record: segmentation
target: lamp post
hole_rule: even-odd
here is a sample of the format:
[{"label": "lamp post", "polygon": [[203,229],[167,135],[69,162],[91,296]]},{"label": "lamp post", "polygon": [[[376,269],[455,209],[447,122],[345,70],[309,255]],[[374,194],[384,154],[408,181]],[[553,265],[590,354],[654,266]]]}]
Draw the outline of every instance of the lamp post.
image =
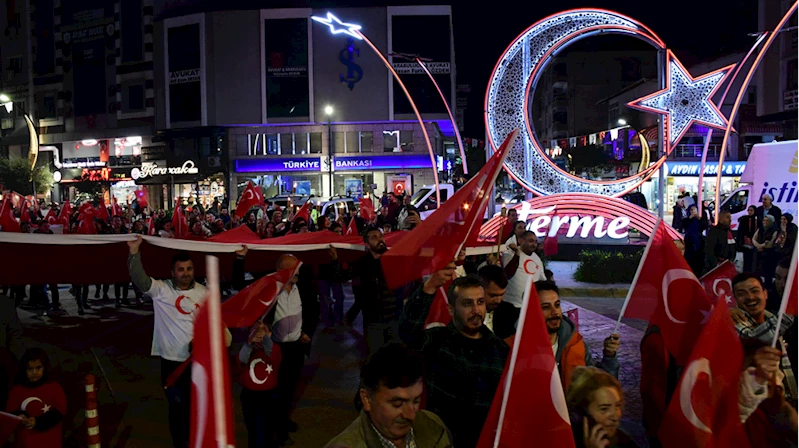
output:
[{"label": "lamp post", "polygon": [[326,105],[324,111],[327,117],[328,137],[328,145],[329,161],[328,165],[329,183],[330,197],[334,197],[333,190],[333,175],[334,151],[333,142],[331,121],[334,110],[331,105]]}]

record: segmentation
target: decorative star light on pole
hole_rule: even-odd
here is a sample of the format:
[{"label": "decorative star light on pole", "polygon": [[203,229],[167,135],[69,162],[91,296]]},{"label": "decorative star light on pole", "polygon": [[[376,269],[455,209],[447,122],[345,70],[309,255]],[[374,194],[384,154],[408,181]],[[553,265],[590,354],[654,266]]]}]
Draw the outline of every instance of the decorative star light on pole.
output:
[{"label": "decorative star light on pole", "polygon": [[362,40],[363,38],[360,32],[361,26],[356,24],[346,23],[343,22],[333,15],[332,13],[328,12],[326,18],[318,16],[311,16],[313,20],[326,25],[330,28],[331,33],[336,34],[345,34],[357,39]]},{"label": "decorative star light on pole", "polygon": [[673,148],[694,122],[715,128],[726,129],[727,119],[721,112],[711,99],[730,73],[735,64],[727,66],[694,79],[672,52],[668,50],[666,60],[666,88],[628,103],[628,107],[665,115],[665,129],[668,152]]}]

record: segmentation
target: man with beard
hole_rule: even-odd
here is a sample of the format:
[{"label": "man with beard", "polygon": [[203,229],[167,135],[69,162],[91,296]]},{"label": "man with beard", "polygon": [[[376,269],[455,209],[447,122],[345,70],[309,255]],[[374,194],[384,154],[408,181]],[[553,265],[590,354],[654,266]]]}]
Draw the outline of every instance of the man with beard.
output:
[{"label": "man with beard", "polygon": [[[453,447],[470,448],[476,445],[500,380],[510,347],[483,324],[486,314],[485,292],[479,277],[468,276],[455,279],[455,263],[450,263],[445,269],[435,272],[408,299],[400,319],[400,335],[409,346],[423,353],[426,367],[427,409],[439,416],[454,436]],[[452,279],[448,294],[448,308],[453,319],[448,326],[425,329],[425,323],[437,290]]]},{"label": "man with beard", "polygon": [[619,347],[619,334],[613,334],[604,340],[602,361],[595,365],[589,346],[577,330],[574,323],[562,313],[558,287],[552,281],[539,281],[535,284],[546,325],[564,389],[568,389],[574,369],[579,366],[595,366],[618,378],[619,363],[616,354]]},{"label": "man with beard", "polygon": [[375,227],[371,227],[365,231],[363,238],[368,252],[353,264],[352,270],[353,276],[352,285],[355,302],[347,313],[347,322],[351,324],[362,309],[364,316],[363,327],[370,354],[374,354],[380,347],[390,342],[394,342],[399,340],[397,331],[399,315],[404,295],[402,291],[391,290],[386,282],[380,258],[387,250],[381,230]]},{"label": "man with beard", "polygon": [[515,334],[516,330],[515,326],[520,314],[520,309],[503,300],[506,289],[508,285],[508,281],[502,268],[495,265],[486,265],[480,269],[478,273],[485,293],[486,311],[484,325],[502,340]]}]

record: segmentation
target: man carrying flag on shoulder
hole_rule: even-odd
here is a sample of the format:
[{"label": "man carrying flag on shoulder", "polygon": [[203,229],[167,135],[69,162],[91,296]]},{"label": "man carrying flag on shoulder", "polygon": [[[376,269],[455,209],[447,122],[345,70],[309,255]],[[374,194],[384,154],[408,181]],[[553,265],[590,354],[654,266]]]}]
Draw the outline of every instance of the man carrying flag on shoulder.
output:
[{"label": "man carrying flag on shoulder", "polygon": [[[146,274],[141,261],[140,247],[143,240],[140,235],[134,240],[128,241],[129,251],[128,266],[132,281],[140,290],[152,298],[154,310],[154,328],[151,355],[161,357],[161,382],[164,387],[170,374],[181,366],[189,357],[191,344],[194,334],[194,319],[201,306],[207,299],[207,290],[205,286],[195,282],[194,265],[189,253],[181,252],[172,257],[172,278],[168,280],[153,279]],[[174,447],[184,448],[189,442],[190,419],[191,369],[186,369],[174,386],[166,388],[169,410],[169,425]],[[227,347],[231,344],[232,338],[227,328],[225,334]],[[246,248],[236,252],[246,252]]]}]

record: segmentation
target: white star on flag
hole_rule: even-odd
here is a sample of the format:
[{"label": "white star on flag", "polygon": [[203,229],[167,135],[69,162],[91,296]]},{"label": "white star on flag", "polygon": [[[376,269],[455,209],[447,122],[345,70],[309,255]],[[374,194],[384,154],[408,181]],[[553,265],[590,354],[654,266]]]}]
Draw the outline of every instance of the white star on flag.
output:
[{"label": "white star on flag", "polygon": [[313,20],[326,25],[330,28],[331,33],[336,34],[345,34],[357,39],[362,40],[359,30],[362,29],[360,25],[342,22],[336,17],[328,11],[326,19],[318,16],[312,16]]},{"label": "white star on flag", "polygon": [[273,368],[272,368],[271,364],[267,364],[266,370],[268,374],[271,374],[273,372]]},{"label": "white star on flag", "polygon": [[46,405],[46,403],[43,407],[43,412],[45,413],[49,411],[51,407],[50,405]]},{"label": "white star on flag", "polygon": [[727,66],[694,79],[672,52],[668,51],[666,62],[666,87],[652,94],[628,103],[628,107],[665,115],[665,123],[666,143],[669,150],[675,146],[693,123],[696,123],[720,129],[725,129],[728,123],[727,119],[711,100],[714,95],[730,73],[734,65]]}]

